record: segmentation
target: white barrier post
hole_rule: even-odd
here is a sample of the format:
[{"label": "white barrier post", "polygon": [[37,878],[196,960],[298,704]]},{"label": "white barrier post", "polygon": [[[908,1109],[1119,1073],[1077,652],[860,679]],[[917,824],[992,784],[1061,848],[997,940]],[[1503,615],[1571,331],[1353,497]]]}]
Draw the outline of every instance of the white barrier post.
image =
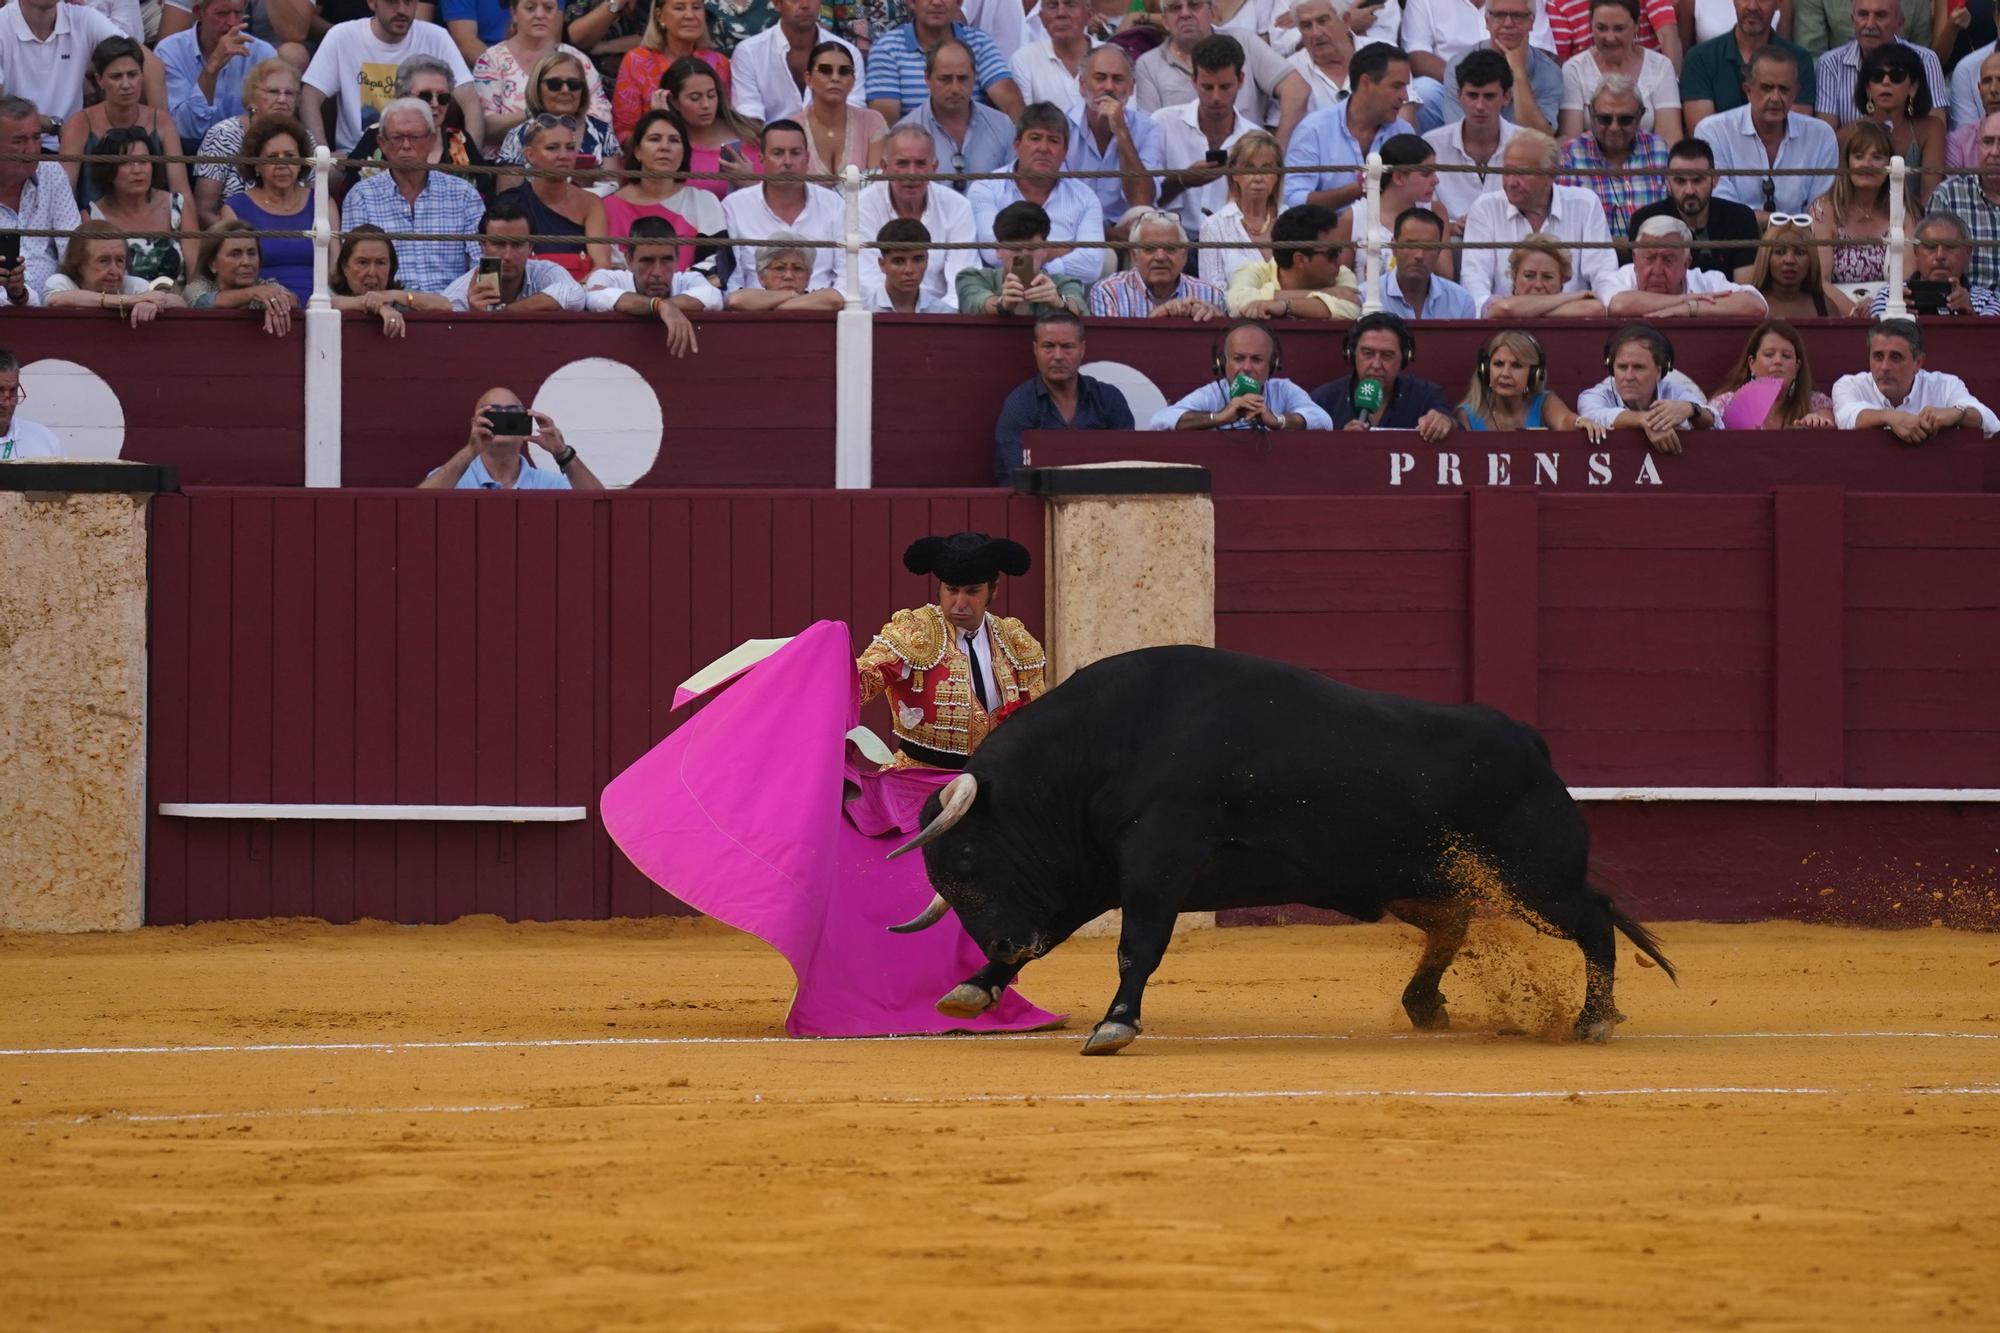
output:
[{"label": "white barrier post", "polygon": [[872,484],[872,317],[862,304],[860,290],[860,261],[862,240],[859,229],[858,205],[861,180],[858,165],[847,165],[841,189],[844,203],[844,306],[836,315],[836,418],[835,487],[842,489],[868,489]]},{"label": "white barrier post", "polygon": [[1904,232],[1907,166],[1904,157],[1893,156],[1890,165],[1890,214],[1886,274],[1887,295],[1884,313],[1885,318],[1908,318],[1904,292],[1906,260]]},{"label": "white barrier post", "polygon": [[342,397],[341,313],[332,306],[329,280],[334,237],[330,225],[330,184],[333,156],[324,144],[314,151],[313,288],[303,319],[305,327],[304,412],[305,484],[309,487],[337,487],[341,485]]},{"label": "white barrier post", "polygon": [[1378,152],[1371,152],[1366,159],[1364,204],[1361,220],[1360,242],[1357,246],[1357,259],[1363,266],[1363,314],[1378,312],[1382,309],[1381,292],[1382,276],[1376,235],[1380,210],[1380,192],[1383,168],[1382,158]]}]

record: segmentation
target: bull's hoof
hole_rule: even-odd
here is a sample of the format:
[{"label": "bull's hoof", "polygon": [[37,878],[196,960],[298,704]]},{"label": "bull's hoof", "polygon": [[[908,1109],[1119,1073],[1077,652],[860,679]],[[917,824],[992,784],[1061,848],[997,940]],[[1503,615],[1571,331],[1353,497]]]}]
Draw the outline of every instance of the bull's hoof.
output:
[{"label": "bull's hoof", "polygon": [[1103,1022],[1096,1027],[1081,1049],[1082,1055],[1110,1055],[1125,1048],[1139,1035],[1140,1029],[1133,1025],[1116,1022]]},{"label": "bull's hoof", "polygon": [[1609,1041],[1614,1031],[1614,1021],[1610,1019],[1599,1019],[1579,1018],[1574,1029],[1576,1040],[1593,1044],[1603,1044]]},{"label": "bull's hoof", "polygon": [[998,1001],[1000,992],[997,988],[991,991],[968,982],[956,986],[936,1003],[935,1007],[939,1012],[949,1016],[964,1018],[976,1017]]}]

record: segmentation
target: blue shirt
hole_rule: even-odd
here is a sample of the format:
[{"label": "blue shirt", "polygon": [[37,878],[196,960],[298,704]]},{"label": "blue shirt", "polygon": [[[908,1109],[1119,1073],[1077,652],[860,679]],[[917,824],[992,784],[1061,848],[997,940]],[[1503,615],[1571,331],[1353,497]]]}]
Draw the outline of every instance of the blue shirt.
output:
[{"label": "blue shirt", "polygon": [[[893,28],[874,41],[866,56],[866,101],[895,101],[905,112],[928,100],[929,90],[924,78],[924,54],[918,47],[914,25],[906,24]],[[995,41],[982,30],[961,21],[951,25],[953,35],[973,53],[974,82],[982,97],[996,82],[1013,79],[1012,69]]]},{"label": "blue shirt", "polygon": [[[1415,429],[1419,421],[1433,409],[1449,417],[1451,411],[1441,387],[1432,381],[1404,374],[1397,377],[1377,429]],[[1359,416],[1351,400],[1353,376],[1349,375],[1321,386],[1311,393],[1312,400],[1326,412],[1334,428],[1342,428]]]},{"label": "blue shirt", "polygon": [[[1117,171],[1121,169],[1118,144],[1115,135],[1107,139],[1103,152],[1098,151],[1094,133],[1085,123],[1083,106],[1069,111],[1071,139],[1064,165],[1068,171]],[[1158,175],[1164,168],[1163,136],[1158,125],[1151,117],[1139,114],[1128,102],[1125,120],[1141,162],[1155,177],[1156,197],[1163,184]],[[1130,206],[1125,199],[1122,180],[1115,175],[1079,181],[1095,193],[1106,218],[1120,218]]]},{"label": "blue shirt", "polygon": [[1381,286],[1381,302],[1384,310],[1397,315],[1406,321],[1480,318],[1478,304],[1466,289],[1454,281],[1433,274],[1430,278],[1423,311],[1419,315],[1411,306],[1392,273],[1384,275]]},{"label": "blue shirt", "polygon": [[454,21],[472,20],[476,23],[479,40],[489,46],[504,40],[507,36],[511,20],[511,12],[504,0],[440,0],[438,7],[438,23],[445,26]]},{"label": "blue shirt", "polygon": [[[1751,119],[1752,108],[1746,105],[1704,118],[1694,133],[1710,145],[1718,168],[1746,168],[1761,172],[1772,167],[1823,169],[1826,175],[1761,177],[1753,176],[1717,177],[1714,197],[1730,200],[1750,208],[1797,214],[1804,213],[1811,202],[1831,188],[1840,156],[1835,133],[1822,119],[1789,113],[1787,131],[1775,162],[1768,157]],[[1765,185],[1771,185],[1775,204],[1766,205]]]},{"label": "blue shirt", "polygon": [[439,293],[478,262],[480,254],[477,232],[485,208],[475,188],[463,179],[433,170],[413,206],[404,200],[391,171],[384,169],[354,185],[343,202],[341,219],[345,229],[370,222],[390,232],[461,233],[464,241],[394,241],[398,280],[405,289]]},{"label": "blue shirt", "polygon": [[1133,430],[1136,425],[1127,401],[1119,388],[1086,375],[1078,375],[1078,398],[1074,418],[1065,421],[1050,395],[1045,381],[1038,375],[1011,391],[1003,404],[995,429],[995,470],[997,484],[1009,485],[1013,472],[1024,464],[1022,434],[1034,430]]},{"label": "blue shirt", "polygon": [[245,76],[254,65],[277,55],[274,46],[251,36],[246,53],[227,61],[215,78],[213,100],[204,95],[200,87],[203,62],[195,29],[190,28],[160,40],[154,51],[164,67],[168,100],[174,122],[184,144],[198,144],[209,128],[246,110],[241,94]]},{"label": "blue shirt", "polygon": [[[1364,165],[1367,154],[1377,150],[1396,134],[1410,132],[1406,123],[1396,118],[1378,130],[1370,144],[1363,146],[1355,138],[1347,124],[1348,103],[1340,103],[1310,114],[1296,126],[1285,160],[1308,166]],[[1288,208],[1305,203],[1312,192],[1352,186],[1361,178],[1359,170],[1337,171],[1313,171],[1288,167],[1285,175],[1284,206]]]},{"label": "blue shirt", "polygon": [[483,455],[476,454],[456,485],[458,489],[572,490],[571,483],[557,470],[543,470],[530,466],[524,457],[515,485],[510,488],[495,480],[484,465]]},{"label": "blue shirt", "polygon": [[[931,135],[940,172],[986,173],[1001,170],[1013,157],[1013,123],[1006,115],[977,101],[970,105],[971,116],[962,148],[937,122],[927,99],[905,115],[898,126],[915,124]],[[967,193],[968,181],[942,182],[962,195]]]},{"label": "blue shirt", "polygon": [[[1327,430],[1333,428],[1329,416],[1306,392],[1289,379],[1272,377],[1264,383],[1263,392],[1266,405],[1274,415],[1282,416],[1297,413],[1303,418],[1307,429]],[[1229,384],[1223,380],[1212,380],[1177,402],[1167,405],[1155,413],[1147,428],[1153,430],[1174,430],[1183,415],[1189,412],[1219,413],[1230,401]],[[1215,428],[1222,430],[1264,428],[1262,424],[1240,419]]]}]

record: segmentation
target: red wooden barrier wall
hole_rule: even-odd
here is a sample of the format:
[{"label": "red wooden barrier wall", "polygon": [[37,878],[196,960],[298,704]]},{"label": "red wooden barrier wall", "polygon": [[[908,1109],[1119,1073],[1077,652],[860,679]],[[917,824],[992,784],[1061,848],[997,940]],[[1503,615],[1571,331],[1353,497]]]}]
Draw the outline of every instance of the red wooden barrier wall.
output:
[{"label": "red wooden barrier wall", "polygon": [[[527,919],[645,915],[677,908],[612,849],[596,818],[596,796],[606,782],[671,728],[672,691],[684,677],[744,639],[789,634],[822,617],[847,620],[859,644],[897,608],[926,599],[926,581],[901,571],[900,550],[922,534],[974,527],[1010,535],[1041,555],[1044,523],[1039,501],[997,495],[725,492],[497,497],[463,492],[195,491],[154,501],[149,802],[572,804],[590,809],[586,822],[523,825],[150,819],[147,920],[158,925],[219,918],[306,915],[432,923],[476,911]],[[1040,573],[1005,583],[1001,609],[1042,625]]]}]

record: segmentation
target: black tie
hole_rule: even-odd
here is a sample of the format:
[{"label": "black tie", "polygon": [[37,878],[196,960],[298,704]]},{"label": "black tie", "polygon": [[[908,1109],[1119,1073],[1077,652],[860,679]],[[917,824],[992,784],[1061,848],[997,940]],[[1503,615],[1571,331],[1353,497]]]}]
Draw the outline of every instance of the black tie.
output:
[{"label": "black tie", "polygon": [[974,644],[975,634],[965,634],[964,647],[969,663],[972,689],[982,708],[990,708],[990,703],[988,699],[980,660],[977,656]]}]

